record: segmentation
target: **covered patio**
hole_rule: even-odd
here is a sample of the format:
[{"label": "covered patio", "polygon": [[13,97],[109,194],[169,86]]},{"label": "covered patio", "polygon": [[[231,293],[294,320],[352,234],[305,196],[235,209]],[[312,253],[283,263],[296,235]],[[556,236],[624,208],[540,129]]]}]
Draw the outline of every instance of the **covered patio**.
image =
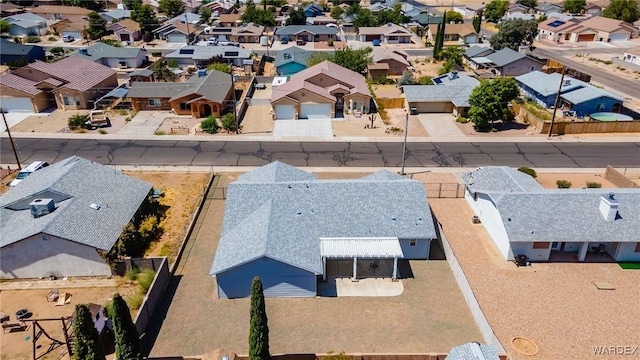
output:
[{"label": "covered patio", "polygon": [[320,249],[322,258],[323,270],[323,280],[327,282],[328,274],[331,269],[339,278],[341,273],[340,268],[344,269],[347,262],[351,262],[351,281],[358,281],[359,275],[373,276],[386,274],[393,280],[397,280],[398,270],[398,259],[404,257],[398,237],[389,237],[387,238],[320,238]]}]

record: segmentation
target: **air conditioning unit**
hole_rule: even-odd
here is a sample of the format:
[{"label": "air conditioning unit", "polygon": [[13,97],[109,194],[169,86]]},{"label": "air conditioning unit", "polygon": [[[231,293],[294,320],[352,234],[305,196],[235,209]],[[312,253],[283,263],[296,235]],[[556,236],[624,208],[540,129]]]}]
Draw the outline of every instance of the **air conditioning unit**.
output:
[{"label": "air conditioning unit", "polygon": [[481,221],[478,216],[474,215],[475,216],[472,216],[471,220],[472,224],[480,224],[481,222]]}]

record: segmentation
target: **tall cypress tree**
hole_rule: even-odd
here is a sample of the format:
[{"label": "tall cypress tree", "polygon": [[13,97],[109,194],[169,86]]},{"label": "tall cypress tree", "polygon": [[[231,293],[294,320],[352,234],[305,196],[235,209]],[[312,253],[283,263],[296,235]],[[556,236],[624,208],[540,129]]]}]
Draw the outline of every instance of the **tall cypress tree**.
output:
[{"label": "tall cypress tree", "polygon": [[113,318],[112,320],[115,334],[116,352],[116,360],[142,360],[142,350],[139,335],[131,317],[130,311],[124,299],[118,294],[116,294],[113,299]]},{"label": "tall cypress tree", "polygon": [[249,358],[251,360],[266,360],[270,359],[269,346],[269,332],[265,307],[265,303],[262,284],[260,278],[256,276],[253,280],[251,289],[250,310]]},{"label": "tall cypress tree", "polygon": [[85,305],[81,304],[82,305],[76,305],[75,320],[73,327],[75,339],[74,354],[74,359],[79,360],[105,360],[106,356],[105,355],[104,347],[99,334],[94,325],[89,308]]},{"label": "tall cypress tree", "polygon": [[439,59],[441,58],[441,53],[443,49],[444,38],[445,34],[446,21],[446,12],[443,16],[443,17],[442,21],[438,28],[438,34],[436,38],[436,43],[434,47],[434,58]]},{"label": "tall cypress tree", "polygon": [[472,23],[474,27],[474,30],[478,33],[480,33],[481,27],[481,17],[482,16],[478,15],[473,18],[473,22]]}]

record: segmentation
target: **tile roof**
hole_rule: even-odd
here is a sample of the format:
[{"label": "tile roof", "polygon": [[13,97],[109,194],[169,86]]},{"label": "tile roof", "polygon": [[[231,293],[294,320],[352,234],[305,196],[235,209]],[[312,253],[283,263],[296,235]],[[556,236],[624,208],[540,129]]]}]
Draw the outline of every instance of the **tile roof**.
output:
[{"label": "tile roof", "polygon": [[284,84],[277,87],[272,90],[271,103],[285,97],[294,92],[304,88],[328,99],[335,99],[327,90],[319,86],[311,84],[306,80],[317,75],[322,74],[326,76],[337,80],[350,88],[350,94],[358,93],[367,96],[371,96],[364,77],[360,74],[328,61],[324,61],[291,76],[289,81]]},{"label": "tile roof", "polygon": [[[0,247],[8,246],[31,236],[43,233],[72,241],[106,251],[110,250],[117,240],[123,228],[131,219],[152,188],[151,184],[126,176],[114,169],[88,160],[73,156],[34,173],[2,196],[0,202]],[[51,213],[35,219],[31,214],[28,205],[37,198],[54,198],[56,209]],[[90,204],[100,204],[99,210],[91,209]]]},{"label": "tile roof", "polygon": [[140,30],[140,26],[136,21],[129,19],[124,19],[119,21],[112,25],[118,25],[122,28],[125,29],[130,32],[135,32]]},{"label": "tile roof", "polygon": [[622,103],[624,100],[600,89],[592,86],[588,86],[583,88],[568,92],[561,95],[561,98],[575,105],[591,101],[595,99],[605,97],[616,100]]},{"label": "tile roof", "polygon": [[613,19],[607,18],[600,16],[595,16],[581,22],[580,21],[580,25],[592,29],[608,32],[613,32],[620,29],[625,29],[629,31],[633,31],[633,25],[620,20]]},{"label": "tile roof", "polygon": [[87,54],[81,53],[78,51],[72,53],[71,55],[75,56],[79,56],[90,60],[95,62],[105,58],[121,58],[126,59],[137,58],[142,51],[142,48],[132,47],[116,47],[100,42],[99,42],[86,48]]},{"label": "tile roof", "polygon": [[206,76],[202,77],[195,75],[185,82],[165,82],[161,83],[143,82],[136,82],[132,83],[127,96],[131,98],[168,98],[172,100],[178,99],[190,95],[196,95],[213,102],[222,103],[226,100],[227,95],[232,86],[231,75],[215,70],[211,70]]},{"label": "tile roof", "polygon": [[275,34],[279,36],[284,35],[289,36],[296,35],[304,31],[317,35],[327,34],[328,35],[334,35],[338,33],[338,29],[334,27],[331,27],[323,25],[290,25],[282,27],[276,29]]},{"label": "tile roof", "polygon": [[116,71],[110,68],[87,59],[73,56],[65,58],[53,63],[48,63],[37,61],[27,66],[46,73],[56,78],[61,79],[67,82],[64,86],[67,88],[83,92],[92,88],[114,75]]},{"label": "tile roof", "polygon": [[0,84],[7,87],[24,93],[30,95],[36,95],[42,92],[41,90],[36,87],[37,83],[33,81],[13,74],[8,72],[0,74]]},{"label": "tile roof", "polygon": [[375,63],[386,60],[394,60],[406,65],[410,65],[406,58],[393,50],[375,47],[371,53],[372,62]]},{"label": "tile roof", "polygon": [[472,34],[476,34],[475,28],[474,28],[472,24],[468,23],[460,23],[458,24],[446,24],[445,29],[445,34],[456,34],[462,36],[466,36]]},{"label": "tile roof", "polygon": [[91,10],[80,7],[73,6],[53,5],[46,5],[44,6],[39,6],[27,8],[28,12],[36,14],[47,14],[70,15],[87,15],[93,11]]},{"label": "tile roof", "polygon": [[248,175],[229,185],[221,237],[210,272],[213,276],[265,256],[319,275],[323,272],[320,252],[320,237],[388,237],[434,239],[436,235],[423,184],[409,179],[387,174],[359,179],[341,180],[316,180],[312,174],[305,175],[294,169],[287,169],[288,165],[276,162],[258,169],[259,176]]},{"label": "tile roof", "polygon": [[218,21],[222,23],[226,23],[229,22],[234,23],[241,19],[241,15],[239,14],[220,14]]}]

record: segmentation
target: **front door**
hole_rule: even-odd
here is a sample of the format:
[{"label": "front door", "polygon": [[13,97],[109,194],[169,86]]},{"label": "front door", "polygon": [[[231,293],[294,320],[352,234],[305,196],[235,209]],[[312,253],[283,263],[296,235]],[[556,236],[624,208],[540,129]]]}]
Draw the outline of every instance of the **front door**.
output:
[{"label": "front door", "polygon": [[340,118],[344,117],[344,99],[342,94],[336,94],[336,100],[334,112],[335,112],[335,116],[336,118]]},{"label": "front door", "polygon": [[552,242],[551,250],[556,250],[563,251],[565,246],[565,242]]}]

